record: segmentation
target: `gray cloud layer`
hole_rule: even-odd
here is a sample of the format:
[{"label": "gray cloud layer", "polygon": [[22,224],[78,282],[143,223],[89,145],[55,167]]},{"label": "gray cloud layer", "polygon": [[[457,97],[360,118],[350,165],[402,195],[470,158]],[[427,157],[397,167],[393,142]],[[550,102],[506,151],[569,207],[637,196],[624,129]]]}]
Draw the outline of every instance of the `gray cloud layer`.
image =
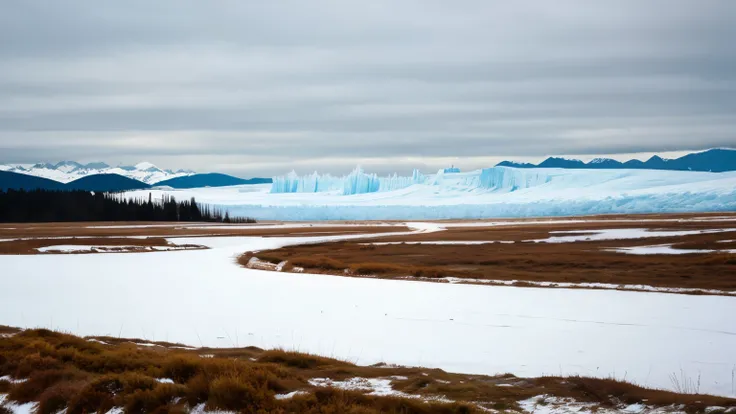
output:
[{"label": "gray cloud layer", "polygon": [[268,175],[292,169],[340,172],[359,162],[378,171],[405,170],[414,166],[440,167],[449,162],[475,168],[508,157],[538,158],[548,154],[610,154],[686,150],[736,145],[736,2],[728,1],[490,1],[254,1],[137,0],[127,2],[11,0],[4,3],[0,23],[0,163],[68,159],[132,162],[144,159],[167,166]]}]

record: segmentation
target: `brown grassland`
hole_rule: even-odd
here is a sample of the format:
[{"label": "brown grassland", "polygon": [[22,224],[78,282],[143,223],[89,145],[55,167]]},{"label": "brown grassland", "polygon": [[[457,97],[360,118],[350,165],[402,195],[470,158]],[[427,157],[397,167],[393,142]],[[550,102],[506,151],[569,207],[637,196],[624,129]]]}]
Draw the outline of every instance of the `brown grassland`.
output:
[{"label": "brown grassland", "polygon": [[[190,249],[200,249],[204,247],[188,244],[177,245],[169,243],[166,239],[157,237],[151,237],[143,239],[123,238],[110,238],[94,237],[92,238],[82,238],[62,239],[44,238],[21,240],[17,240],[10,242],[0,242],[0,254],[40,254],[36,249],[43,247],[62,245],[77,245],[104,246],[114,250],[118,246],[136,246],[131,248],[120,247],[121,251],[125,251],[138,252],[145,248],[150,246],[163,247],[177,246],[177,248]],[[77,251],[74,253],[91,253]]]},{"label": "brown grassland", "polygon": [[[65,408],[69,414],[107,411],[113,407],[123,407],[127,413],[153,413],[184,412],[198,404],[206,404],[206,408],[254,413],[447,413],[500,412],[519,409],[517,402],[543,394],[593,403],[600,407],[614,408],[636,403],[657,407],[677,405],[689,413],[703,412],[708,406],[736,407],[736,400],[712,396],[683,394],[647,389],[622,381],[576,377],[519,378],[512,375],[489,376],[454,374],[435,369],[397,367],[380,364],[367,367],[313,355],[279,350],[262,350],[257,348],[209,349],[177,348],[175,344],[163,343],[150,347],[136,345],[145,341],[104,337],[84,338],[42,329],[20,331],[9,327],[0,327],[0,375],[25,380],[17,383],[0,380],[0,392],[16,403],[37,402],[38,414],[53,414]],[[369,395],[364,391],[350,391],[310,385],[308,379],[392,378],[392,388],[408,395],[403,397]],[[276,395],[295,391],[303,392],[287,399],[277,399]],[[170,378],[174,383],[159,383],[158,378]]]},{"label": "brown grassland", "polygon": [[137,236],[160,237],[227,236],[255,236],[270,237],[347,234],[380,233],[402,231],[408,230],[405,226],[398,224],[390,226],[362,226],[349,223],[320,223],[320,225],[306,225],[302,227],[282,228],[268,228],[270,223],[242,224],[197,223],[185,222],[178,223],[142,222],[79,222],[75,223],[0,223],[0,239],[52,237],[120,237]]},{"label": "brown grassland", "polygon": [[[132,224],[124,222],[95,222],[91,223],[26,223],[20,224],[4,223],[0,225],[0,254],[38,254],[37,248],[58,245],[127,246],[173,246],[164,237],[260,236],[266,237],[301,236],[325,236],[345,234],[383,233],[408,230],[405,226],[398,225],[378,227],[335,225],[289,228],[261,228],[265,225],[258,224],[259,228],[248,229],[249,225],[232,225],[185,223],[132,223],[133,228],[124,226]],[[192,249],[202,248],[196,245],[180,245],[176,246]],[[136,227],[147,225],[151,227]],[[132,250],[133,253],[142,250]]]},{"label": "brown grassland", "polygon": [[[489,227],[450,228],[441,232],[286,247],[273,250],[246,253],[238,259],[244,266],[252,256],[274,263],[288,261],[285,271],[296,266],[312,272],[361,277],[412,278],[443,281],[445,277],[510,281],[526,282],[597,283],[624,285],[646,285],[663,288],[711,289],[736,292],[736,254],[724,252],[674,255],[636,255],[610,251],[615,248],[668,244],[677,249],[696,249],[723,250],[736,249],[736,221],[670,221],[682,216],[666,216],[667,221],[635,222],[619,221],[600,223],[509,225]],[[734,229],[726,232],[681,236],[599,241],[591,240],[568,243],[538,243],[529,241],[556,236],[570,235],[570,231],[593,231],[597,229],[624,229],[643,228],[657,230]],[[421,241],[496,241],[492,244],[458,245],[406,244],[376,245],[372,242],[404,243]],[[644,216],[650,221],[658,218]]]}]

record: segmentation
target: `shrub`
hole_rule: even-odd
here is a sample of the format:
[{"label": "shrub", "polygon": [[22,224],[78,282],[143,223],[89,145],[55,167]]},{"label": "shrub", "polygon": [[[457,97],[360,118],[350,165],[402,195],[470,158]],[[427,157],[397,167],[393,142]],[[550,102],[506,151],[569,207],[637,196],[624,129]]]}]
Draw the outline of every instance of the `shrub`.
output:
[{"label": "shrub", "polygon": [[265,384],[259,385],[251,383],[249,378],[245,378],[241,376],[229,376],[218,378],[211,382],[210,387],[209,398],[207,403],[208,407],[227,410],[236,410],[247,409],[252,412],[258,409],[267,409],[273,406],[275,402],[274,394],[266,388]]},{"label": "shrub", "polygon": [[39,404],[37,410],[37,414],[51,414],[56,413],[66,407],[71,399],[76,395],[80,393],[87,383],[84,381],[70,381],[56,384],[45,390],[38,398]]},{"label": "shrub", "polygon": [[201,361],[199,357],[187,355],[180,355],[171,358],[163,365],[163,376],[172,379],[177,383],[185,383],[195,376],[200,369]]},{"label": "shrub", "polygon": [[48,390],[54,385],[62,381],[79,381],[87,379],[88,375],[80,371],[73,368],[68,368],[63,370],[58,369],[34,372],[32,376],[26,381],[14,386],[9,395],[11,399],[22,402],[28,402],[33,401],[44,392]]},{"label": "shrub", "polygon": [[270,350],[263,353],[259,359],[259,362],[267,362],[281,364],[292,367],[304,369],[309,369],[316,368],[323,365],[329,365],[331,361],[325,358],[313,355],[294,352],[290,352],[281,350]]},{"label": "shrub", "polygon": [[152,412],[157,409],[167,406],[172,403],[175,398],[187,396],[187,387],[179,384],[159,384],[155,389],[149,390],[138,390],[125,396],[122,404],[125,408],[125,412],[136,413]]}]

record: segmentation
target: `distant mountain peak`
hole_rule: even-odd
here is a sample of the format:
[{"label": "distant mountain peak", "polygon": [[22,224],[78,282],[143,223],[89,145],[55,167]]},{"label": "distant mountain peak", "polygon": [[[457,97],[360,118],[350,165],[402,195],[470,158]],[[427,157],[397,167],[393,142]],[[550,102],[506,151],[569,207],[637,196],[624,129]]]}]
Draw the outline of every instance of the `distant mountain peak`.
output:
[{"label": "distant mountain peak", "polygon": [[136,170],[143,171],[162,171],[152,163],[143,161],[139,163],[134,166]]},{"label": "distant mountain peak", "polygon": [[111,167],[107,164],[103,162],[90,162],[92,163],[87,163],[86,165],[82,166],[87,169],[93,169],[100,170],[109,168]]},{"label": "distant mountain peak", "polygon": [[57,169],[66,166],[70,167],[74,167],[78,168],[83,166],[79,163],[75,161],[60,161],[53,167]]}]

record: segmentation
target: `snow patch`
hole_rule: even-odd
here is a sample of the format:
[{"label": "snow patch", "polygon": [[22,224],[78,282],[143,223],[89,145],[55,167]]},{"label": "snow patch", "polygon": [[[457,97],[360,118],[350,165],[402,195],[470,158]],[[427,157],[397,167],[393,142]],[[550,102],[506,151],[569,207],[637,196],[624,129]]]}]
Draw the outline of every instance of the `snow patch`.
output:
[{"label": "snow patch", "polygon": [[677,249],[672,247],[672,244],[664,244],[660,245],[640,246],[614,248],[604,249],[607,251],[637,255],[673,255],[694,254],[723,253],[736,253],[736,250],[724,250],[702,249]]},{"label": "snow patch", "polygon": [[433,278],[419,278],[407,275],[406,279],[410,280],[443,281],[453,284],[484,284],[502,286],[514,286],[518,285],[549,288],[569,288],[598,289],[632,291],[654,292],[658,293],[701,294],[731,296],[736,296],[736,291],[727,291],[714,289],[657,287],[649,285],[635,284],[614,284],[608,283],[586,282],[577,283],[573,282],[536,281],[518,280],[514,279],[510,280],[483,279],[469,278],[446,277],[437,279]]},{"label": "snow patch", "polygon": [[27,381],[27,379],[16,379],[11,376],[7,375],[0,377],[0,381],[3,381],[8,382],[12,384],[18,384],[23,383]]},{"label": "snow patch", "polygon": [[299,390],[284,394],[276,394],[275,397],[278,400],[285,400],[293,398],[295,396],[308,394],[308,392]]},{"label": "snow patch", "polygon": [[367,395],[384,396],[388,396],[419,399],[426,401],[433,401],[450,403],[455,401],[450,400],[443,396],[430,396],[410,394],[394,390],[391,386],[392,378],[369,378],[355,377],[342,381],[331,380],[330,378],[315,378],[308,380],[310,385],[321,387],[332,387],[345,390],[364,391],[368,391]]},{"label": "snow patch", "polygon": [[543,239],[526,240],[527,242],[546,243],[567,243],[583,241],[625,240],[631,239],[686,236],[690,235],[719,233],[736,231],[736,228],[715,229],[693,230],[651,230],[644,228],[630,228],[628,229],[611,229],[577,230],[553,231],[549,234],[566,234],[563,236],[553,236]]},{"label": "snow patch", "polygon": [[8,409],[11,413],[16,414],[34,414],[38,406],[38,403],[32,402],[22,404],[18,404],[14,402],[6,402],[8,394],[0,394],[0,407]]},{"label": "snow patch", "polygon": [[128,245],[102,246],[98,245],[55,245],[36,248],[39,253],[55,254],[82,253],[112,253],[135,252],[151,252],[155,251],[159,252],[166,251],[189,250],[203,248],[200,246],[195,247],[189,246],[150,246]]}]

